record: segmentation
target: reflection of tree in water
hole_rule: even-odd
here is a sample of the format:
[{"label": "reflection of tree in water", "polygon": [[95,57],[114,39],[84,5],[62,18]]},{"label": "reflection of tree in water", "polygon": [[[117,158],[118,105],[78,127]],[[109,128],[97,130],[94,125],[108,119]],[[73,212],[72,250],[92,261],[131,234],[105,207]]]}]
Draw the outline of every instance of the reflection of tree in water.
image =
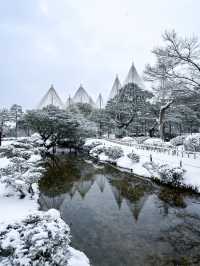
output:
[{"label": "reflection of tree in water", "polygon": [[189,195],[188,194],[186,191],[185,193],[180,191],[175,188],[161,187],[158,194],[158,198],[160,199],[160,205],[161,203],[160,209],[163,214],[163,216],[168,216],[169,212],[170,209],[175,207],[176,208],[183,208],[183,209],[187,207],[185,200],[185,197]]},{"label": "reflection of tree in water", "polygon": [[71,184],[73,180],[79,177],[79,173],[75,167],[71,166],[69,162],[57,157],[52,157],[54,158],[49,159],[46,164],[46,171],[43,177],[40,182],[40,189],[42,193],[46,195],[51,197],[59,195],[63,193],[66,193],[71,188]]},{"label": "reflection of tree in water", "polygon": [[63,201],[64,203],[65,198],[65,194],[59,195],[60,196],[50,197],[46,196],[43,194],[41,194],[39,200],[40,205],[41,205],[43,210],[47,210],[53,208],[59,210],[62,205]]},{"label": "reflection of tree in water", "polygon": [[172,188],[163,187],[165,188],[161,188],[161,189],[158,196],[159,198],[160,199],[167,204],[172,207],[178,207],[185,208],[186,206],[186,202],[185,204],[184,197],[188,194],[185,194],[176,189]]},{"label": "reflection of tree in water", "polygon": [[[163,240],[169,242],[173,248],[180,261],[185,261],[183,262],[188,263],[184,265],[200,265],[200,216],[187,214],[180,214],[179,213],[178,218],[182,220],[179,224],[173,226],[173,224],[167,231],[166,229],[163,233]],[[179,262],[178,260],[177,263]]]},{"label": "reflection of tree in water", "polygon": [[121,178],[111,179],[109,179],[110,183],[112,187],[112,191],[119,208],[120,208],[123,200],[125,200],[135,219],[137,222],[140,213],[147,199],[150,192],[152,193],[152,185],[147,181],[138,179],[133,177],[126,173],[126,177],[122,177],[123,173],[122,175],[121,173]]},{"label": "reflection of tree in water", "polygon": [[95,179],[96,182],[101,192],[103,192],[105,188],[106,180],[106,178],[104,174],[98,174]]},{"label": "reflection of tree in water", "polygon": [[161,232],[162,236],[159,240],[163,241],[170,245],[173,251],[170,255],[167,255],[167,250],[163,255],[157,256],[157,255],[149,257],[147,261],[148,265],[157,266],[185,266],[200,265],[200,228],[199,224],[200,220],[200,216],[187,214],[177,214],[177,218],[181,219],[181,222],[174,224],[176,225],[172,225],[167,229],[166,229]]},{"label": "reflection of tree in water", "polygon": [[[69,193],[72,197],[78,189],[79,193],[83,196],[85,191],[87,192],[91,182],[90,181],[93,174],[94,170],[91,165],[87,165],[87,167],[83,167],[83,161],[78,158],[80,157],[74,156],[68,156],[66,157],[55,157],[48,161],[46,165],[46,172],[44,176],[40,182],[40,189],[42,193],[46,195],[51,197],[59,195],[65,193]],[[84,185],[84,183],[85,182],[88,184]]]}]

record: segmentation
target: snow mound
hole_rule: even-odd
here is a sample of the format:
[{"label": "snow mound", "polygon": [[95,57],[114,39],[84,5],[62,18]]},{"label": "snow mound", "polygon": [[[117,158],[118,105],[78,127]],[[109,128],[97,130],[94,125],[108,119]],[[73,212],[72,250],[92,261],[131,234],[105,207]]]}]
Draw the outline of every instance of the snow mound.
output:
[{"label": "snow mound", "polygon": [[170,147],[172,146],[171,143],[167,142],[164,142],[162,139],[158,138],[150,138],[146,140],[143,142],[143,144],[148,145],[156,146],[161,147]]},{"label": "snow mound", "polygon": [[68,262],[68,266],[88,266],[90,265],[89,260],[84,253],[75,249],[71,247],[69,247],[70,257],[69,261]]},{"label": "snow mound", "polygon": [[6,254],[6,256],[1,259],[1,266],[12,265],[16,265],[20,266],[29,265],[48,265],[46,266],[54,265],[58,265],[62,266],[67,265],[68,261],[70,257],[69,247],[70,239],[70,230],[67,224],[61,219],[58,211],[54,210],[50,210],[46,212],[37,211],[31,214],[21,221],[1,226],[0,231],[0,254]]}]

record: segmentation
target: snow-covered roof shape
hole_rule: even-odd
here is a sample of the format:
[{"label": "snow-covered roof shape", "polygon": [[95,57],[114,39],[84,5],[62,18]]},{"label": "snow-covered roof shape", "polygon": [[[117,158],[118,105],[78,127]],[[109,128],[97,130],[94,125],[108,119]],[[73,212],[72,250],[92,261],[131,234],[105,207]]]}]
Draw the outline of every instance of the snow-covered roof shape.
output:
[{"label": "snow-covered roof shape", "polygon": [[102,109],[103,105],[103,98],[101,94],[102,93],[100,93],[96,101],[96,108],[101,109]]},{"label": "snow-covered roof shape", "polygon": [[85,196],[92,186],[94,181],[92,180],[81,180],[78,185],[77,189],[78,189],[80,195],[83,197]]},{"label": "snow-covered roof shape", "polygon": [[147,194],[145,195],[138,200],[134,202],[135,201],[131,201],[128,199],[126,199],[127,206],[128,206],[130,210],[136,221],[137,221],[141,212],[143,207],[144,207],[146,200],[147,202],[148,196]]},{"label": "snow-covered roof shape", "polygon": [[47,210],[53,208],[59,210],[63,203],[66,197],[66,195],[64,194],[58,196],[50,197],[45,195],[41,193],[40,198],[39,200],[41,205],[42,205],[45,210]]},{"label": "snow-covered roof shape", "polygon": [[53,86],[52,84],[50,88],[47,92],[43,97],[40,102],[38,106],[38,109],[41,109],[49,105],[53,105],[57,107],[62,109],[63,107],[64,109],[64,105],[61,100],[59,96]]},{"label": "snow-covered roof shape", "polygon": [[106,181],[105,176],[101,174],[99,174],[96,180],[96,182],[101,192],[103,192],[105,187]]},{"label": "snow-covered roof shape", "polygon": [[66,108],[67,108],[73,104],[73,101],[70,95],[69,95],[65,104]]},{"label": "snow-covered roof shape", "polygon": [[111,187],[112,193],[113,191],[114,198],[120,210],[123,201],[123,197],[120,190],[116,187],[112,185]]},{"label": "snow-covered roof shape", "polygon": [[84,89],[82,85],[80,85],[80,86],[76,92],[73,98],[73,103],[84,103],[91,104],[93,106],[95,105],[92,99],[88,94],[85,89]]},{"label": "snow-covered roof shape", "polygon": [[113,84],[109,97],[109,100],[115,97],[119,92],[119,91],[121,88],[122,87],[120,81],[118,77],[118,76],[117,74]]},{"label": "snow-covered roof shape", "polygon": [[125,80],[123,85],[125,86],[126,85],[132,83],[137,84],[140,88],[144,89],[144,84],[135,67],[134,63],[132,63],[131,67]]}]

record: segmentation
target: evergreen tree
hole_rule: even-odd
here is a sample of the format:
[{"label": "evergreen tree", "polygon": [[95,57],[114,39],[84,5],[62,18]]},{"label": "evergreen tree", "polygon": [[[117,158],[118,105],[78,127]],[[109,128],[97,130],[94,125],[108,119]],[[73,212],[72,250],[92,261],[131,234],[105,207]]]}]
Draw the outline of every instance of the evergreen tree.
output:
[{"label": "evergreen tree", "polygon": [[132,123],[145,115],[148,111],[148,106],[149,108],[150,104],[148,100],[152,97],[152,94],[149,92],[140,88],[137,84],[131,83],[130,83],[126,85],[120,90],[118,95],[117,95],[107,103],[106,107],[106,111],[109,117],[115,125],[121,132],[126,131],[131,124]]},{"label": "evergreen tree", "polygon": [[10,120],[9,119],[9,113],[7,109],[0,109],[0,147],[2,143],[2,139],[5,126],[6,121]]}]

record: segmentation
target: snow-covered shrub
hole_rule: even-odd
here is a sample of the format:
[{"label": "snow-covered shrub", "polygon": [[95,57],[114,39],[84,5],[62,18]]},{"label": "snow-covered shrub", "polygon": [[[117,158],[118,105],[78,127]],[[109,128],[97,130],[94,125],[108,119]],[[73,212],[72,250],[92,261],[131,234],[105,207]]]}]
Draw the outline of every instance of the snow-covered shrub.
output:
[{"label": "snow-covered shrub", "polygon": [[107,156],[111,159],[113,160],[117,160],[118,159],[124,155],[122,148],[121,148],[118,146],[109,146],[111,147],[106,147],[104,152],[106,156]]},{"label": "snow-covered shrub", "polygon": [[21,149],[29,150],[30,149],[34,146],[28,143],[27,144],[27,139],[25,143],[25,141],[21,142],[23,141],[18,141],[14,142],[11,144],[14,148]]},{"label": "snow-covered shrub", "polygon": [[131,159],[134,163],[136,163],[140,161],[140,156],[134,152],[133,151],[126,156]]},{"label": "snow-covered shrub", "polygon": [[182,168],[178,167],[172,167],[168,165],[162,165],[158,167],[158,172],[160,176],[161,181],[167,184],[171,184],[175,186],[178,186],[182,184],[184,171]]},{"label": "snow-covered shrub", "polygon": [[143,144],[143,142],[147,140],[148,138],[149,140],[149,137],[143,136],[139,137],[135,137],[134,140],[139,144]]},{"label": "snow-covered shrub", "polygon": [[123,142],[132,142],[137,143],[135,139],[131,137],[125,137],[120,140]]},{"label": "snow-covered shrub", "polygon": [[93,156],[97,156],[102,153],[105,152],[106,148],[105,145],[99,145],[90,150],[90,154]]},{"label": "snow-covered shrub", "polygon": [[10,224],[6,226],[0,228],[0,265],[3,266],[13,265],[20,266],[43,266],[41,265],[50,266],[55,265],[64,266],[68,265],[68,261],[70,256],[69,250],[70,236],[70,230],[67,224],[61,219],[58,211],[52,209],[47,212],[36,212],[30,215],[22,221]]},{"label": "snow-covered shrub", "polygon": [[16,149],[14,149],[13,154],[15,157],[19,157],[23,158],[27,160],[30,159],[31,156],[33,152],[30,150]]},{"label": "snow-covered shrub", "polygon": [[0,150],[0,157],[5,157],[9,158],[9,164],[5,167],[0,169],[0,179],[2,183],[6,184],[6,187],[9,188],[9,195],[18,193],[19,197],[23,197],[29,194],[33,195],[36,191],[33,190],[33,184],[36,184],[43,174],[44,168],[40,166],[41,158],[40,154],[40,149],[35,144],[33,145],[31,138],[19,138],[11,143],[11,144],[7,146],[3,146]]},{"label": "snow-covered shrub", "polygon": [[178,146],[183,145],[184,141],[186,137],[187,136],[181,135],[183,136],[178,136],[174,138],[171,139],[170,142],[173,146]]},{"label": "snow-covered shrub", "polygon": [[14,147],[11,145],[7,145],[5,146],[1,146],[0,149],[0,157],[7,157],[8,158],[13,157],[13,151]]},{"label": "snow-covered shrub", "polygon": [[86,143],[84,145],[84,149],[86,150],[90,150],[96,147],[97,146],[102,144],[102,142],[98,140],[94,140],[90,141],[86,141]]},{"label": "snow-covered shrub", "polygon": [[184,146],[186,151],[199,152],[200,152],[200,133],[198,133],[196,134],[187,136],[184,141]]},{"label": "snow-covered shrub", "polygon": [[169,142],[164,142],[162,139],[158,138],[149,138],[143,142],[143,144],[148,145],[160,147],[168,147],[166,148],[172,147],[172,144]]}]

